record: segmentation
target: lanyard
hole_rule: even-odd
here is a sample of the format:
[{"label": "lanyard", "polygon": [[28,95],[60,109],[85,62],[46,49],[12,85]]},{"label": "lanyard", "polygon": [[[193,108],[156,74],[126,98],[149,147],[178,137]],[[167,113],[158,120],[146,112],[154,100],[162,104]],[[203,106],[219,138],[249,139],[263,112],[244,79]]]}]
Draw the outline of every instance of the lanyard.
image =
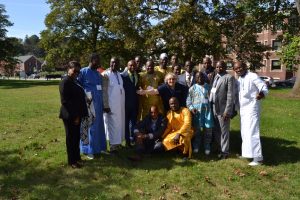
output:
[{"label": "lanyard", "polygon": [[115,75],[118,82],[118,85],[120,85],[119,77],[118,76],[117,72],[113,72],[114,76]]}]

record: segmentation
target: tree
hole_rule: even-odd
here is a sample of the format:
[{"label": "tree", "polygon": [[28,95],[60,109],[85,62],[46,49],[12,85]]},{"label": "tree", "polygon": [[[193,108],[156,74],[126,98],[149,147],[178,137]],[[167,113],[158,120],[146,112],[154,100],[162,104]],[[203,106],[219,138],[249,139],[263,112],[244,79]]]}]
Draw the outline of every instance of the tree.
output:
[{"label": "tree", "polygon": [[[177,1],[177,3],[171,6],[175,9],[168,13],[164,11],[157,11],[161,13],[160,18],[165,18],[152,29],[152,41],[148,41],[148,43],[157,44],[152,48],[158,52],[165,51],[171,54],[176,54],[184,61],[188,59],[196,60],[201,59],[207,54],[218,56],[222,53],[221,42],[221,37],[219,28],[206,11],[205,12],[206,7],[199,1],[189,1],[187,4],[183,1]],[[163,43],[156,42],[157,38],[161,39]]]},{"label": "tree", "polygon": [[16,38],[7,38],[6,35],[7,30],[6,28],[13,25],[8,19],[8,16],[5,14],[6,12],[4,5],[0,4],[0,60],[3,67],[6,75],[11,76],[9,75],[13,75],[17,61],[14,57],[20,53],[18,47],[20,47],[20,42],[21,41]]},{"label": "tree", "polygon": [[45,55],[44,48],[43,50],[40,46],[40,39],[37,35],[27,36],[26,34],[26,36],[23,43],[24,49],[24,54],[32,54],[38,57],[44,57]]},{"label": "tree", "polygon": [[211,54],[219,58],[226,58],[227,54],[226,50],[231,49],[238,59],[249,62],[255,67],[259,67],[266,47],[256,42],[256,34],[260,28],[273,27],[274,31],[286,17],[293,4],[289,1],[273,0],[231,0],[227,1],[219,0],[208,1],[198,0],[180,0],[176,1],[170,0],[118,0],[114,1],[108,0],[97,1],[93,0],[64,0],[60,1],[48,0],[52,10],[45,19],[47,29],[42,34],[41,44],[47,51],[47,63],[51,65],[62,65],[72,58],[86,63],[88,55],[92,52],[99,51],[106,61],[113,55],[127,60],[138,54],[149,56],[157,55],[162,52],[166,52],[170,54],[177,54],[182,60],[189,59],[201,59],[207,54]]},{"label": "tree", "polygon": [[13,25],[8,19],[8,17],[9,16],[5,15],[6,11],[4,5],[0,4],[0,60],[3,61],[7,61],[9,57],[9,52],[7,48],[6,49],[7,44],[6,35],[7,30],[6,28]]},{"label": "tree", "polygon": [[[296,81],[291,92],[291,95],[295,96],[299,96],[300,94],[300,70],[299,66],[300,62],[300,39],[299,24],[299,20],[296,34],[293,32],[292,34],[288,33],[287,32],[284,36],[284,41],[281,54],[281,60],[285,63],[287,67],[297,71],[296,77]],[[296,0],[295,2],[298,14],[298,21],[300,18],[300,1]],[[296,65],[298,65],[298,68],[295,68]]]}]

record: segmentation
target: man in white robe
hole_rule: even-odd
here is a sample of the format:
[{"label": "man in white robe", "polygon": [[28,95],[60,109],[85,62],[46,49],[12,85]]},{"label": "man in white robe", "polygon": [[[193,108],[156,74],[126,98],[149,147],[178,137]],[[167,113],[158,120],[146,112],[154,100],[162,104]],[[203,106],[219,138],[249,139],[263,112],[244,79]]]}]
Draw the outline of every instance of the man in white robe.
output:
[{"label": "man in white robe", "polygon": [[259,125],[260,119],[260,100],[267,95],[268,91],[266,84],[259,78],[257,74],[248,71],[246,63],[239,62],[234,63],[234,70],[237,74],[239,76],[238,81],[240,114],[241,126],[242,148],[242,157],[249,158],[253,158],[253,161],[248,164],[251,166],[255,166],[261,164],[263,160],[262,150],[261,146]]},{"label": "man in white robe", "polygon": [[125,129],[125,92],[123,88],[123,82],[122,78],[120,74],[117,70],[119,67],[119,59],[114,57],[110,61],[110,68],[103,72],[103,76],[108,79],[108,96],[109,104],[111,112],[104,114],[104,120],[105,130],[106,136],[109,141],[110,145],[110,151],[112,152],[117,151],[121,144],[124,139]]}]

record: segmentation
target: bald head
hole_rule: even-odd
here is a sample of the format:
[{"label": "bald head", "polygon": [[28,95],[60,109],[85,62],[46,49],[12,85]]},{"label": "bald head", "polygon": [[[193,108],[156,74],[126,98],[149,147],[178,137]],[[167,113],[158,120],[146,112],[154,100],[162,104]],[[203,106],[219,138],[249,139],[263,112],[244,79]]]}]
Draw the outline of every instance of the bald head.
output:
[{"label": "bald head", "polygon": [[247,66],[244,62],[238,61],[234,63],[234,65],[233,69],[237,74],[239,76],[244,76],[246,74],[247,70]]},{"label": "bald head", "polygon": [[118,58],[116,57],[112,57],[110,61],[110,67],[112,71],[117,71],[119,68],[120,63]]},{"label": "bald head", "polygon": [[148,60],[146,63],[146,69],[148,74],[153,74],[154,72],[154,64],[153,60]]},{"label": "bald head", "polygon": [[180,109],[179,104],[179,102],[177,98],[175,97],[171,97],[169,100],[170,109],[173,111],[175,111],[175,112],[179,110]]},{"label": "bald head", "polygon": [[224,74],[226,72],[227,66],[225,62],[223,61],[219,61],[218,63],[217,61],[216,70],[218,74]]},{"label": "bald head", "polygon": [[212,66],[212,62],[210,58],[209,57],[205,57],[203,60],[203,66],[205,70],[207,70],[211,68]]},{"label": "bald head", "polygon": [[136,69],[136,64],[134,60],[130,60],[129,62],[128,60],[127,67],[127,69],[131,72],[129,73],[134,73]]},{"label": "bald head", "polygon": [[157,119],[159,114],[158,107],[156,105],[152,105],[154,106],[151,106],[150,111],[150,115],[153,120]]}]

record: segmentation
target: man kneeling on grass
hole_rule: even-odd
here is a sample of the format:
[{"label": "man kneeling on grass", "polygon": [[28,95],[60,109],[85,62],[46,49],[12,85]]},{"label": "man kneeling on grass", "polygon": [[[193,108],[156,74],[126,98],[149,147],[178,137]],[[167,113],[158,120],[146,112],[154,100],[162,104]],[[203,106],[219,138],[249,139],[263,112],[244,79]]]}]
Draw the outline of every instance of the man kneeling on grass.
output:
[{"label": "man kneeling on grass", "polygon": [[142,154],[145,153],[151,153],[158,152],[162,150],[162,146],[160,141],[159,143],[159,141],[166,128],[167,124],[166,118],[160,113],[159,114],[158,107],[156,106],[151,106],[149,113],[140,123],[138,123],[134,131],[137,155],[128,157],[131,160],[137,161],[142,159]]},{"label": "man kneeling on grass", "polygon": [[167,114],[168,125],[162,137],[163,141],[162,142],[166,150],[178,149],[178,150],[182,151],[185,161],[187,158],[191,158],[192,153],[192,149],[191,140],[194,134],[193,130],[191,126],[191,114],[189,110],[187,108],[178,106],[180,105],[176,97],[173,97],[169,100],[170,110]]}]

